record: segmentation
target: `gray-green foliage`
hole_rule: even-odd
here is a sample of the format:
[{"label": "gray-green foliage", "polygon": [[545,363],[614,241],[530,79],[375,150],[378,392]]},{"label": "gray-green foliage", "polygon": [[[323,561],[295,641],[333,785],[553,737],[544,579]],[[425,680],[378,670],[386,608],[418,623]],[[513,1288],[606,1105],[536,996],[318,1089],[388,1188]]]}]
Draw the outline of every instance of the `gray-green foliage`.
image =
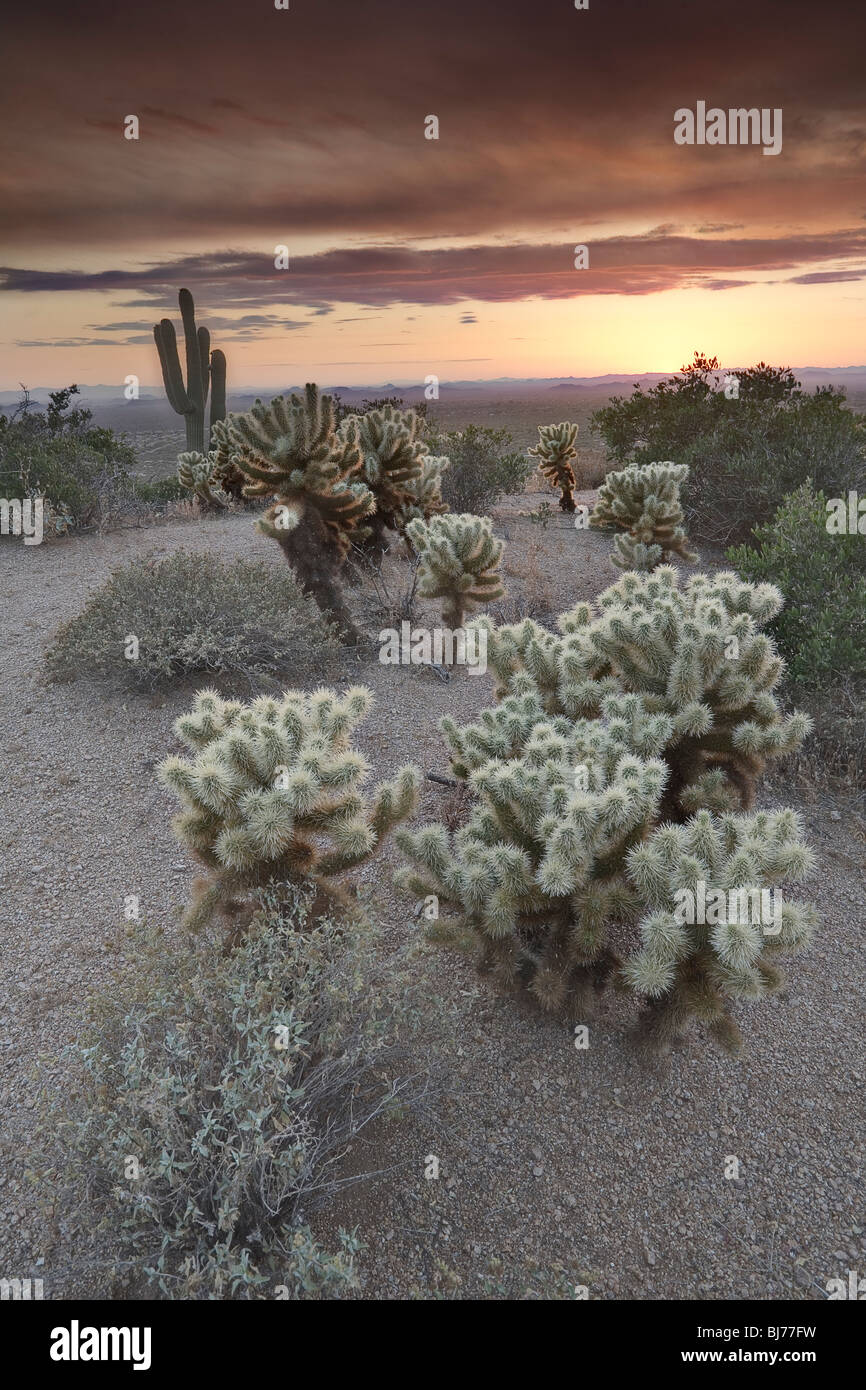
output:
[{"label": "gray-green foliage", "polygon": [[[343,1184],[335,1163],[374,1116],[390,1114],[419,1095],[423,1082],[407,1079],[396,1042],[413,1009],[405,971],[394,967],[383,990],[372,924],[308,918],[306,902],[285,888],[263,896],[263,907],[241,946],[227,956],[207,933],[174,944],[145,925],[137,930],[128,967],[112,989],[95,999],[80,1047],[77,1084],[50,1106],[38,1160],[42,1180],[60,1196],[61,1221],[74,1211],[104,1243],[130,1297],[145,1283],[167,1299],[341,1297],[356,1285],[357,1238],[342,1232],[337,1250],[322,1250],[305,1224],[307,1204]],[[100,1297],[111,1296],[106,1273],[96,1271]]]},{"label": "gray-green foliage", "polygon": [[[70,680],[82,675],[122,680],[147,690],[200,673],[238,678],[247,684],[318,665],[338,650],[335,635],[288,568],[262,562],[224,561],[214,556],[181,551],[165,559],[146,557],[121,567],[88,599],[81,613],[60,626],[45,657],[49,673],[54,680]],[[136,660],[127,658],[131,636],[138,639]]]},{"label": "gray-green foliage", "polygon": [[455,513],[486,514],[503,495],[522,492],[535,464],[525,453],[515,449],[512,435],[505,429],[496,430],[470,424],[462,430],[441,433],[429,432],[427,441],[432,454],[446,456],[450,464],[441,479],[441,495],[448,509]]}]

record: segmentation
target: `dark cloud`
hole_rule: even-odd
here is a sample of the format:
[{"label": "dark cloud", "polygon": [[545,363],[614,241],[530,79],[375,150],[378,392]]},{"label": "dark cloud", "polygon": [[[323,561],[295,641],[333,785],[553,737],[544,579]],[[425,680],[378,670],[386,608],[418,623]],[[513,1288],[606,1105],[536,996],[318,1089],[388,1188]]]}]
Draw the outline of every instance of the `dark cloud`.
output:
[{"label": "dark cloud", "polygon": [[144,297],[125,300],[123,307],[145,307],[156,316],[172,315],[179,284],[195,288],[201,311],[214,326],[235,332],[304,327],[303,322],[283,319],[279,314],[248,314],[238,318],[215,314],[215,309],[265,302],[276,297],[296,307],[321,308],[348,303],[382,307],[398,303],[432,305],[464,301],[505,302],[526,298],[559,299],[590,295],[644,295],[681,287],[702,287],[719,290],[745,285],[744,272],[791,271],[804,264],[849,258],[858,262],[857,270],[819,270],[792,278],[807,284],[815,274],[824,279],[857,279],[866,250],[866,231],[855,229],[830,234],[712,239],[682,236],[613,237],[591,244],[591,269],[575,271],[571,244],[478,245],[460,248],[422,250],[395,245],[339,249],[293,258],[291,273],[274,271],[272,258],[232,250],[137,268],[79,272],[0,267],[0,289],[19,293],[91,291],[135,292]]},{"label": "dark cloud", "polygon": [[[441,235],[483,240],[561,227],[578,242],[600,223],[651,227],[650,240],[696,224],[715,236],[732,222],[765,233],[772,222],[842,227],[861,216],[866,94],[861,74],[866,11],[843,0],[827,0],[817,12],[811,0],[730,0],[723,8],[683,6],[680,0],[606,0],[581,13],[565,0],[534,6],[519,0],[438,0],[433,10],[401,0],[332,0],[329,4],[239,6],[236,0],[188,0],[123,6],[95,0],[82,12],[62,0],[48,0],[4,15],[4,77],[0,97],[4,130],[16,132],[4,159],[0,227],[20,245],[56,244],[58,233],[113,250],[197,239],[203,247],[260,237],[264,246],[304,233],[339,238]],[[700,97],[712,104],[783,107],[785,140],[781,158],[766,160],[758,149],[675,147],[672,114]],[[122,118],[133,111],[143,119],[139,142],[122,139]],[[440,117],[441,139],[424,141],[422,120],[430,112]]]}]

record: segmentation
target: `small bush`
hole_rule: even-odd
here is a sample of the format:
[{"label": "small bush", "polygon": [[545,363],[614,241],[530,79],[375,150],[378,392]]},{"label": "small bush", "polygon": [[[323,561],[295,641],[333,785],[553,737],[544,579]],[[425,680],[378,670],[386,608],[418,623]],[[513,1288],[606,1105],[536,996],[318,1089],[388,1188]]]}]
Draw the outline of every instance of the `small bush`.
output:
[{"label": "small bush", "polygon": [[770,582],[786,592],[786,605],[769,626],[788,665],[789,679],[798,686],[812,688],[840,681],[866,679],[866,538],[859,535],[835,535],[827,531],[826,498],[806,484],[786,497],[770,524],[755,529],[753,543],[728,550],[727,559],[745,579],[757,583]]},{"label": "small bush", "polygon": [[534,470],[534,461],[522,453],[511,448],[514,439],[507,430],[468,425],[464,430],[436,435],[427,440],[432,455],[444,455],[450,459],[450,467],[442,474],[442,497],[452,512],[483,515],[504,495],[523,492],[526,483]]},{"label": "small bush", "polygon": [[114,1251],[113,1267],[134,1293],[146,1281],[156,1295],[171,1299],[340,1297],[356,1285],[357,1237],[341,1232],[341,1249],[326,1253],[315,1242],[306,1223],[309,1210],[356,1176],[337,1168],[356,1137],[376,1116],[391,1114],[418,1094],[418,1083],[400,1078],[399,1030],[411,1012],[406,976],[395,968],[383,989],[374,957],[375,934],[369,923],[308,919],[305,900],[285,889],[262,896],[262,910],[241,948],[226,956],[205,932],[172,947],[159,931],[138,927],[131,972],[91,1005],[89,1030],[78,1053],[80,1080],[61,1101],[47,1102],[39,1176],[55,1189],[59,1210],[84,1213],[100,1240]]},{"label": "small bush", "polygon": [[737,372],[739,396],[727,399],[717,359],[698,355],[680,373],[645,392],[638,386],[629,398],[613,397],[609,405],[594,414],[592,423],[608,448],[609,456],[621,465],[667,459],[690,466],[690,478],[683,491],[683,504],[692,538],[724,545],[745,540],[754,526],[768,523],[786,495],[807,481],[830,496],[844,496],[850,487],[863,491],[866,480],[866,432],[863,417],[847,407],[844,390],[827,385],[808,395],[800,390],[790,370],[762,365]]},{"label": "small bush", "polygon": [[[332,631],[311,600],[304,596],[291,569],[262,562],[222,561],[211,555],[180,552],[162,561],[147,556],[116,570],[105,584],[91,596],[81,614],[61,625],[45,658],[51,679],[68,680],[84,674],[107,678],[121,677],[146,690],[199,673],[244,677],[249,686],[257,679],[317,665],[338,647]],[[131,636],[138,640],[137,660],[126,657]]]},{"label": "small bush", "polygon": [[149,484],[133,476],[137,458],[131,445],[114,431],[92,425],[92,412],[71,405],[77,386],[51,393],[46,411],[33,411],[27,394],[11,415],[0,415],[0,495],[10,498],[43,497],[49,502],[53,512],[67,519],[68,526],[103,529],[126,516],[142,516],[156,506],[181,498],[182,490],[161,483]]}]

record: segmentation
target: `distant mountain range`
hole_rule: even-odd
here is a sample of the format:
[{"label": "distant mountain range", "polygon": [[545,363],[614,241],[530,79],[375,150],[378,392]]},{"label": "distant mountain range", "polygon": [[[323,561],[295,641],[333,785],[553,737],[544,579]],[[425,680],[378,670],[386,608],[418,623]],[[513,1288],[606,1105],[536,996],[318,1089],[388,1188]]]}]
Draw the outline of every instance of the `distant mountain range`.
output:
[{"label": "distant mountain range", "polygon": [[[526,397],[547,393],[564,396],[571,392],[601,393],[627,391],[634,385],[651,386],[670,376],[671,372],[613,373],[589,377],[515,378],[505,377],[483,380],[440,381],[440,394]],[[109,405],[129,413],[131,427],[136,417],[150,416],[155,409],[168,408],[161,385],[142,386],[138,401],[125,401],[123,385],[84,385],[75,402],[95,410]],[[804,367],[791,369],[806,389],[830,383],[858,390],[866,389],[866,365],[839,367]],[[399,395],[408,401],[424,400],[424,387],[420,383],[388,383],[363,386],[328,385],[326,389],[352,405],[366,398]],[[230,391],[229,407],[235,409],[246,405],[258,396],[269,399],[276,394],[302,391],[302,384],[291,384],[281,388],[240,387]],[[45,405],[52,387],[39,386],[28,389],[34,405]],[[0,409],[16,404],[21,394],[20,390],[0,390]],[[736,372],[734,367],[722,370]]]}]

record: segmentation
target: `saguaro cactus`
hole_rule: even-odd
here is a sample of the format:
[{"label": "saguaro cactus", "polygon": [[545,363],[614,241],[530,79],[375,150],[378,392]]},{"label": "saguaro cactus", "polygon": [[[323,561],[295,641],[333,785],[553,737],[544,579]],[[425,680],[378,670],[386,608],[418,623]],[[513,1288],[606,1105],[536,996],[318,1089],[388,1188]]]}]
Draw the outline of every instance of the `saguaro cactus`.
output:
[{"label": "saguaro cactus", "polygon": [[336,692],[322,688],[310,695],[288,690],[281,698],[262,697],[248,705],[222,699],[212,689],[199,692],[192,711],[175,722],[175,733],[193,753],[193,760],[171,757],[159,768],[160,779],[180,796],[185,808],[173,823],[176,834],[207,870],[207,878],[198,881],[184,922],[195,929],[216,913],[226,919],[236,937],[251,915],[250,893],[271,880],[314,883],[327,900],[341,896],[334,879],[372,856],[383,836],[414,810],[421,776],[413,766],[404,766],[393,781],[379,784],[368,802],[361,789],[369,767],[351,744],[351,733],[372,706],[372,694],[364,687],[351,687],[342,698]]},{"label": "saguaro cactus", "polygon": [[689,550],[680,498],[680,487],[689,476],[688,465],[665,461],[630,467],[607,475],[590,518],[590,526],[619,529],[610,562],[621,570],[651,571],[675,554],[691,564],[699,557]]},{"label": "saguaro cactus", "polygon": [[361,458],[356,425],[349,426],[341,437],[336,433],[333,397],[319,394],[315,384],[307,384],[304,399],[277,397],[267,406],[258,400],[247,414],[229,416],[228,429],[234,447],[233,462],[247,478],[245,497],[275,497],[274,503],[258,527],[278,542],[304,587],[325,612],[333,616],[347,641],[357,640],[358,635],[341,592],[339,574],[352,542],[369,534],[362,524],[375,510],[375,497],[359,476]]},{"label": "saguaro cactus", "polygon": [[442,612],[444,623],[454,631],[463,627],[467,611],[502,597],[504,593],[499,567],[503,550],[503,542],[493,537],[490,520],[469,514],[445,514],[426,522],[416,519],[408,524],[406,534],[420,559],[418,592],[423,597],[442,597]]},{"label": "saguaro cactus", "polygon": [[187,380],[184,386],[174,326],[166,317],[153,327],[153,331],[161,366],[166,394],[173,409],[185,419],[187,451],[205,454],[209,447],[209,434],[205,438],[205,409],[209,392],[211,401],[210,428],[226,416],[226,359],[221,350],[210,351],[210,335],[206,326],[196,329],[194,300],[190,291],[184,288],[179,291],[179,304],[184,331]]},{"label": "saguaro cactus", "polygon": [[535,448],[528,450],[530,456],[538,458],[540,471],[560,492],[559,509],[569,513],[577,510],[573,495],[576,483],[572,462],[578,455],[574,444],[578,431],[578,425],[564,422],[557,425],[538,426],[539,441]]}]

